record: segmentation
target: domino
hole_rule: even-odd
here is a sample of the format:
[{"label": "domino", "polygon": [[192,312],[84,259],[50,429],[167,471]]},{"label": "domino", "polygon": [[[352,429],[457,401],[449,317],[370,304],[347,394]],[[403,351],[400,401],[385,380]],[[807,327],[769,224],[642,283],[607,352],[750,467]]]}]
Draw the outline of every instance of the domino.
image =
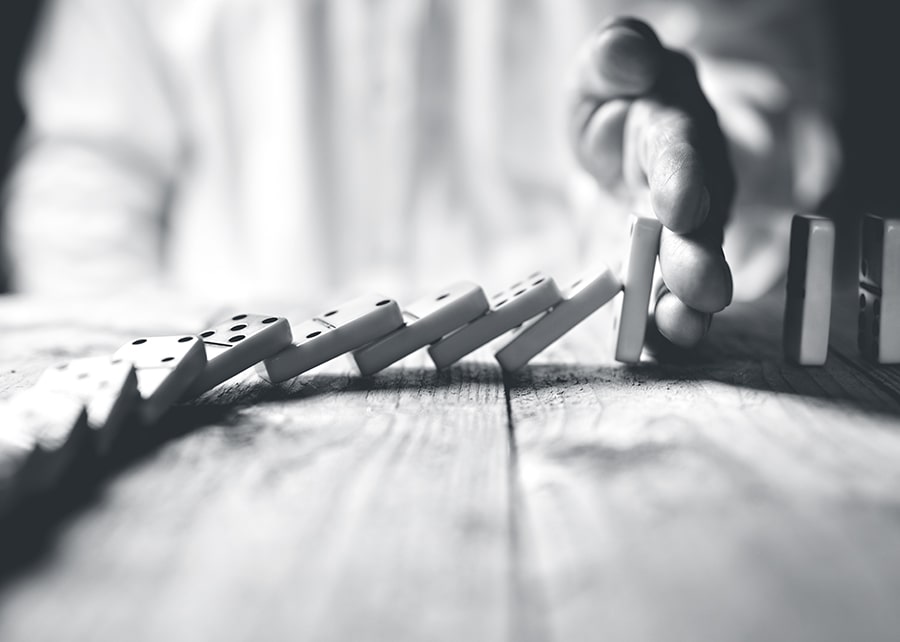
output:
[{"label": "domino", "polygon": [[607,266],[602,271],[583,276],[575,281],[565,293],[563,299],[550,310],[538,318],[511,332],[508,338],[494,355],[504,370],[512,372],[521,368],[537,355],[611,300],[622,288],[622,284]]},{"label": "domino", "polygon": [[534,273],[526,279],[495,295],[490,308],[485,314],[431,345],[428,353],[438,369],[446,368],[475,350],[550,308],[560,302],[562,294],[552,278],[541,273]]},{"label": "domino", "polygon": [[404,324],[403,316],[396,301],[379,294],[370,294],[353,300],[293,327],[294,342],[273,356],[256,365],[257,375],[271,383],[278,383],[294,377],[335,358],[342,354],[354,351],[392,332]]},{"label": "domino", "polygon": [[861,240],[859,286],[859,314],[858,339],[860,352],[866,359],[883,364],[900,364],[900,220],[884,218],[867,213],[861,223]]},{"label": "domino", "polygon": [[404,310],[405,325],[383,338],[353,352],[353,358],[362,375],[371,375],[402,359],[417,350],[435,342],[485,313],[490,306],[481,286],[468,282],[457,282],[434,294],[416,301]]},{"label": "domino", "polygon": [[[4,420],[4,426],[0,434],[0,515],[5,514],[14,506],[22,493],[21,489],[34,452],[35,441],[33,436],[21,426],[11,425]],[[0,410],[0,417],[4,414]]]},{"label": "domino", "polygon": [[629,253],[623,271],[623,294],[620,311],[616,320],[617,332],[615,360],[625,363],[639,363],[644,345],[654,271],[660,243],[661,225],[657,219],[634,216],[631,225]]},{"label": "domino", "polygon": [[198,337],[189,335],[139,338],[123,346],[114,354],[113,358],[133,364],[136,370],[139,391],[143,400],[138,407],[141,419],[147,426],[156,423],[164,413],[182,397],[192,383],[201,375],[207,362],[206,354],[203,343]]},{"label": "domino", "polygon": [[286,318],[280,317],[249,314],[237,314],[224,322],[200,333],[206,351],[207,363],[202,373],[189,388],[184,398],[192,398],[200,395],[267,358],[271,357],[292,343],[292,335],[290,325]]},{"label": "domino", "polygon": [[72,395],[33,388],[15,395],[0,406],[0,423],[3,427],[5,452],[4,457],[4,488],[5,502],[29,494],[46,492],[54,488],[78,456],[88,439],[87,413],[84,405]]},{"label": "domino", "polygon": [[52,367],[43,373],[36,384],[37,389],[72,395],[86,406],[88,425],[95,450],[100,454],[106,454],[131,413],[140,403],[136,371],[131,364],[123,361],[115,361],[107,356],[78,359]]},{"label": "domino", "polygon": [[785,358],[789,361],[801,365],[816,366],[825,364],[828,350],[830,324],[835,233],[833,222],[817,216],[798,214],[793,217],[791,229],[790,254],[787,279],[785,312],[783,327],[783,346]]}]

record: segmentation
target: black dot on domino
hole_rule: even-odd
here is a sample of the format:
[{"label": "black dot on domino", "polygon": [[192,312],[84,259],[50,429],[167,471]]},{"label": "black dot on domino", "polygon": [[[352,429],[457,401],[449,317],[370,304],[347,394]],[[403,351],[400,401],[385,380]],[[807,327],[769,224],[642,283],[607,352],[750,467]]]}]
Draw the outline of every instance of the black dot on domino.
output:
[{"label": "black dot on domino", "polygon": [[539,271],[532,274],[527,277],[529,280],[532,279],[536,278],[542,275],[541,274]]},{"label": "black dot on domino", "polygon": [[532,286],[536,286],[539,285],[545,281],[543,280],[545,279],[541,278],[532,283]]},{"label": "black dot on domino", "polygon": [[[184,343],[189,342],[194,340],[194,337],[186,336],[188,337],[183,337],[178,340],[179,343]],[[208,336],[214,333],[213,331],[209,331],[209,332]]]},{"label": "black dot on domino", "polygon": [[245,314],[240,314],[232,317],[232,320],[237,321],[241,320],[246,318],[248,316]]},{"label": "black dot on domino", "polygon": [[[582,283],[582,279],[578,279],[570,286],[574,288],[578,286]],[[540,282],[536,282],[535,285],[536,285]]]},{"label": "black dot on domino", "polygon": [[311,339],[316,337],[320,335],[322,331],[316,331],[306,335],[306,339]]},{"label": "black dot on domino", "polygon": [[513,295],[514,297],[519,296],[524,293],[525,293],[526,290],[524,289],[520,289]]},{"label": "black dot on domino", "polygon": [[79,373],[76,378],[80,380],[84,380],[84,379],[88,378],[88,373],[82,372],[83,373]]},{"label": "black dot on domino", "polygon": [[161,362],[164,363],[170,362],[174,360],[174,357],[163,357],[165,358],[161,359]]},{"label": "black dot on domino", "polygon": [[379,301],[375,304],[377,308],[388,304],[391,303],[391,300],[387,299]]},{"label": "black dot on domino", "polygon": [[508,299],[502,299],[502,300],[496,303],[496,307],[499,307],[507,303]]},{"label": "black dot on domino", "polygon": [[264,324],[269,324],[273,323],[277,321],[277,317],[268,317],[270,318],[263,319],[262,322]]},{"label": "black dot on domino", "polygon": [[245,335],[241,335],[239,334],[229,338],[229,342],[234,343],[241,342],[244,338],[245,340]]},{"label": "black dot on domino", "polygon": [[326,317],[330,317],[338,313],[338,310],[333,310],[324,314],[323,317],[328,318]]},{"label": "black dot on domino", "polygon": [[444,293],[436,297],[436,301],[441,301],[445,299],[449,296],[449,293]]},{"label": "black dot on domino", "polygon": [[[216,333],[212,330],[207,330],[199,335],[203,338],[207,338],[215,334]],[[179,342],[184,342],[184,338],[179,340]]]},{"label": "black dot on domino", "polygon": [[245,324],[239,324],[230,328],[231,333],[232,332],[236,332],[244,329],[248,326]]},{"label": "black dot on domino", "polygon": [[132,345],[140,345],[146,343],[147,341],[148,340],[142,338],[140,339],[134,340],[132,343]]}]

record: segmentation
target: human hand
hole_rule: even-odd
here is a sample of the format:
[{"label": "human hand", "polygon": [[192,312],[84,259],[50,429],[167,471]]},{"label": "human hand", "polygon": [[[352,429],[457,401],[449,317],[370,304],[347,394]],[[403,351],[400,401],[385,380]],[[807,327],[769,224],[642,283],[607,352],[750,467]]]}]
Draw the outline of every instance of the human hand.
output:
[{"label": "human hand", "polygon": [[585,41],[576,64],[571,113],[572,140],[580,162],[602,188],[634,204],[647,202],[663,226],[659,252],[659,264],[664,284],[657,295],[655,322],[660,334],[677,346],[690,347],[700,341],[708,330],[713,313],[723,310],[731,301],[733,288],[731,273],[722,250],[723,232],[736,187],[726,142],[715,113],[699,85],[694,65],[684,54],[664,47],[648,24],[633,18],[617,18],[606,22]]}]

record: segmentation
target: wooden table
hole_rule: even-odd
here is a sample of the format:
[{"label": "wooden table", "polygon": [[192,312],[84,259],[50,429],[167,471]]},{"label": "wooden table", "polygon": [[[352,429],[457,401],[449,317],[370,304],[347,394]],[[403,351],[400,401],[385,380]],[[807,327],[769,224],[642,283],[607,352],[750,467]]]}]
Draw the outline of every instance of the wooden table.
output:
[{"label": "wooden table", "polygon": [[[780,355],[780,293],[756,305],[735,305],[715,322],[709,343],[688,362],[623,367],[611,363],[597,336],[602,318],[576,330],[560,347],[518,376],[505,378],[485,354],[439,375],[420,356],[369,381],[356,378],[342,362],[276,389],[249,376],[172,415],[151,433],[133,436],[111,463],[89,465],[59,496],[3,525],[0,640],[677,640],[897,640],[900,627],[900,369],[864,366],[848,341],[837,341],[826,367],[805,369],[784,364]],[[25,299],[0,299],[0,397],[30,384],[45,367],[65,358],[109,351],[136,335],[200,328],[213,317],[163,305],[73,309]],[[849,298],[837,335],[853,334],[853,301]]]}]

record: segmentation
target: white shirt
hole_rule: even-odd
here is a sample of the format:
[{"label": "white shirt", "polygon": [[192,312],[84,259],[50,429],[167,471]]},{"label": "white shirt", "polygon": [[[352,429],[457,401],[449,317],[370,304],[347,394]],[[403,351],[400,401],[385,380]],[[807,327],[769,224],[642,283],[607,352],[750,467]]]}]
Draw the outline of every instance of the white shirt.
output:
[{"label": "white shirt", "polygon": [[[619,204],[604,200],[577,167],[566,137],[565,81],[576,48],[605,16],[623,11],[647,18],[667,43],[697,55],[701,79],[731,139],[742,185],[738,209],[778,212],[815,201],[828,187],[838,158],[829,123],[832,105],[826,32],[817,1],[598,2],[566,0],[52,0],[46,12],[21,82],[28,121],[19,162],[7,188],[13,257],[20,289],[51,292],[109,291],[156,279],[204,297],[238,299],[250,295],[304,295],[402,282],[410,291],[429,290],[462,276],[499,286],[537,268],[566,271],[616,259],[611,233]],[[771,252],[756,269],[781,270]]]}]

